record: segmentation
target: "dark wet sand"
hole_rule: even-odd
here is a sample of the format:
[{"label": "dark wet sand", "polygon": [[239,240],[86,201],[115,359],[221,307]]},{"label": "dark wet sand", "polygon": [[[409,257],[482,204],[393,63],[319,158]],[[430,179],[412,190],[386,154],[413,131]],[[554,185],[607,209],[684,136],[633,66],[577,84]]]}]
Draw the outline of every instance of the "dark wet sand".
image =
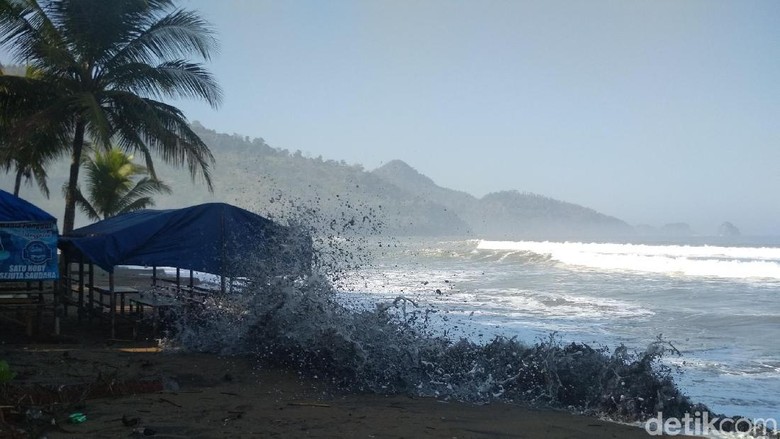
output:
[{"label": "dark wet sand", "polygon": [[[31,406],[30,402],[8,400],[9,392],[0,390],[0,403],[6,422],[0,421],[0,438],[11,437],[16,428],[25,428],[34,434],[15,437],[75,437],[104,438],[137,437],[177,438],[308,437],[333,438],[600,438],[650,438],[643,429],[553,410],[543,410],[505,404],[474,405],[423,398],[344,393],[320,378],[300,377],[295,371],[261,368],[252,359],[160,351],[154,341],[107,340],[108,328],[97,323],[79,325],[72,314],[62,324],[64,337],[28,339],[23,330],[0,322],[0,360],[6,360],[18,375],[12,382],[15,387],[29,389],[56,389],[62,385],[81,385],[85,389],[101,388],[104,396],[51,404],[36,404],[43,412],[37,420],[27,421],[23,413]],[[151,393],[133,393],[133,387],[123,383],[151,383]],[[67,415],[79,411],[87,416],[86,423],[68,424]],[[119,330],[118,337],[131,338],[126,327]]]},{"label": "dark wet sand", "polygon": [[[150,393],[118,395],[85,400],[80,404],[52,404],[44,407],[43,416],[35,431],[49,438],[78,436],[104,438],[142,436],[144,429],[158,438],[291,437],[405,438],[636,438],[649,437],[642,429],[552,410],[541,410],[503,404],[477,406],[433,399],[343,393],[315,378],[302,378],[290,371],[258,368],[251,360],[244,358],[222,358],[212,355],[157,352],[146,343],[126,342],[107,343],[90,341],[73,344],[0,344],[0,358],[5,359],[19,375],[13,382],[19,386],[51,385],[142,380],[164,384],[165,390]],[[86,423],[67,424],[67,415],[75,411],[83,412],[87,417]],[[6,408],[6,419],[22,426],[32,426]],[[0,424],[0,430],[8,432],[9,424]],[[13,401],[1,401],[0,405],[14,405]],[[50,425],[53,417],[58,426]]]}]

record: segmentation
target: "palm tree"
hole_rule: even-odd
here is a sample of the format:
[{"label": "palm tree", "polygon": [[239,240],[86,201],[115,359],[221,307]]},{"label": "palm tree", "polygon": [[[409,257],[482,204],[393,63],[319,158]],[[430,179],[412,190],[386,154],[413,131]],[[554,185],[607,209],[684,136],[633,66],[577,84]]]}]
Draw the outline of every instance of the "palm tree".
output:
[{"label": "palm tree", "polygon": [[15,196],[19,196],[21,186],[23,181],[30,184],[34,181],[42,193],[48,198],[49,190],[47,182],[48,176],[46,169],[47,165],[63,154],[61,148],[45,148],[49,146],[57,146],[38,136],[34,136],[22,145],[8,145],[4,143],[0,148],[0,167],[8,173],[13,171],[15,175],[14,188],[13,192]]},{"label": "palm tree", "polygon": [[[119,149],[114,148],[102,153],[96,150],[94,158],[85,155],[84,164],[86,174],[87,186],[86,196],[77,187],[76,196],[76,203],[87,216],[93,220],[103,219],[123,213],[146,208],[155,205],[151,195],[158,193],[171,193],[171,189],[161,181],[145,176],[149,173],[145,167],[133,163],[132,158]],[[143,176],[137,181],[133,181],[138,176]]]},{"label": "palm tree", "polygon": [[[175,8],[172,0],[0,0],[0,45],[7,46],[18,61],[25,61],[42,73],[38,88],[52,97],[51,103],[25,120],[27,125],[69,134],[70,170],[66,193],[63,234],[73,230],[78,180],[85,140],[89,138],[98,146],[108,149],[113,142],[125,151],[137,152],[143,157],[151,176],[156,177],[153,164],[153,154],[159,155],[165,162],[187,167],[192,177],[201,176],[212,191],[209,167],[214,159],[206,144],[192,131],[183,112],[159,99],[195,98],[204,100],[215,108],[221,100],[221,91],[212,75],[200,64],[187,61],[194,56],[207,60],[217,44],[209,25],[194,12]],[[0,105],[16,105],[24,96],[13,83],[0,81]]]},{"label": "palm tree", "polygon": [[[49,98],[36,93],[29,93],[25,102],[14,109],[14,113],[4,112],[0,117],[0,167],[7,172],[15,171],[14,195],[18,197],[23,179],[28,183],[35,181],[43,194],[48,198],[49,194],[46,169],[47,165],[61,156],[63,152],[61,146],[64,140],[55,133],[38,130],[27,132],[19,126],[21,122],[41,108],[45,106]],[[29,67],[25,69],[24,79],[40,79],[36,71]],[[0,68],[0,77],[5,73]]]}]

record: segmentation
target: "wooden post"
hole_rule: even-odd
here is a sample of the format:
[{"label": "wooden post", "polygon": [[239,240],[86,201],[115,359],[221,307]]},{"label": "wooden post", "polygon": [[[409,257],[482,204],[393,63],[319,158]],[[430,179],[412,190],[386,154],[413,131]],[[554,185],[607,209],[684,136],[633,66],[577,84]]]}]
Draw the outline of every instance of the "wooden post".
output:
[{"label": "wooden post", "polygon": [[60,334],[60,316],[61,304],[63,301],[61,297],[62,293],[61,285],[61,278],[53,281],[53,286],[54,290],[53,295],[54,321],[54,335],[59,336]]},{"label": "wooden post", "polygon": [[115,339],[115,321],[116,309],[115,311],[116,303],[116,298],[114,292],[114,275],[113,271],[109,273],[109,284],[110,306],[110,314],[111,334],[111,338]]},{"label": "wooden post", "polygon": [[154,288],[157,284],[157,268],[158,267],[154,266],[152,268],[152,285]]},{"label": "wooden post", "polygon": [[59,256],[60,258],[58,262],[60,271],[59,286],[58,290],[63,308],[63,316],[67,317],[68,308],[68,304],[71,292],[70,289],[69,264],[69,259],[67,251],[63,249]]},{"label": "wooden post", "polygon": [[45,299],[43,293],[44,288],[43,281],[38,281],[38,292],[39,290],[38,299],[38,311],[36,315],[36,333],[40,333],[42,328],[43,317],[43,313],[45,305]]},{"label": "wooden post", "polygon": [[194,277],[193,270],[189,268],[189,280],[188,291],[190,298],[194,297],[195,293],[194,284]]},{"label": "wooden post", "polygon": [[[89,309],[88,320],[91,324],[93,318],[94,310],[94,291],[90,290],[89,299]],[[88,282],[90,286],[94,285],[94,264],[90,263],[89,265]]]},{"label": "wooden post", "polygon": [[[79,259],[79,269],[78,274],[79,278],[78,297],[78,309],[77,313],[78,317],[78,322],[81,323],[84,311],[85,311],[84,306],[84,264],[83,255],[80,254]],[[90,289],[92,286],[90,281],[90,283]]]}]

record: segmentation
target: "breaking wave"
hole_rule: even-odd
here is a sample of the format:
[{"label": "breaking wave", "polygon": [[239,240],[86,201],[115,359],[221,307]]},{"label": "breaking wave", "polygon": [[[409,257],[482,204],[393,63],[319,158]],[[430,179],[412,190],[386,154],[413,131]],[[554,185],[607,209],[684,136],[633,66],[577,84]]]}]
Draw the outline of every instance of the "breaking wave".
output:
[{"label": "breaking wave", "polygon": [[268,277],[257,266],[257,277],[245,280],[241,293],[214,297],[195,313],[183,312],[174,319],[165,344],[190,350],[228,355],[249,355],[257,358],[260,365],[289,368],[330,382],[348,391],[409,394],[478,403],[497,401],[522,403],[601,415],[628,421],[644,420],[661,410],[670,417],[706,407],[695,405],[680,392],[673,379],[674,370],[658,360],[665,354],[677,351],[670,343],[660,338],[642,352],[632,352],[623,345],[613,350],[581,343],[565,343],[554,334],[529,346],[513,338],[498,336],[485,343],[439,335],[431,323],[441,310],[403,296],[377,303],[372,307],[352,307],[339,300],[336,286],[342,277],[339,270],[331,264],[340,259],[357,258],[361,261],[343,264],[351,271],[358,265],[367,263],[357,252],[367,242],[353,236],[315,238],[315,242],[327,245],[315,259],[312,274],[304,276]]},{"label": "breaking wave", "polygon": [[[665,355],[680,355],[673,345],[659,337],[643,351],[635,352],[622,345],[614,348],[564,341],[554,333],[531,344],[498,335],[483,343],[455,335],[442,335],[439,326],[447,310],[403,294],[366,302],[365,294],[340,295],[354,286],[354,273],[371,272],[371,252],[384,252],[395,244],[375,234],[381,226],[372,212],[344,209],[339,219],[322,218],[317,209],[294,207],[292,216],[280,219],[314,239],[315,254],[309,275],[268,276],[261,265],[253,268],[256,275],[244,280],[242,290],[213,297],[195,312],[182,312],[172,320],[163,345],[197,351],[228,355],[248,355],[257,359],[260,367],[286,367],[313,378],[324,379],[346,391],[407,394],[478,403],[497,401],[561,408],[626,421],[643,421],[662,411],[666,417],[709,410],[688,400],[675,383],[677,368],[661,358]],[[491,255],[480,248],[485,242],[470,241],[455,249],[457,258],[498,257],[502,262],[543,263],[558,261],[556,254],[535,249],[508,249],[518,255]],[[528,298],[555,305],[563,315],[584,306],[575,296],[555,295]],[[593,303],[594,312],[625,313],[624,304],[606,299]],[[435,253],[422,257],[440,258]]]},{"label": "breaking wave", "polygon": [[547,259],[567,266],[603,270],[617,270],[656,273],[681,276],[695,276],[740,279],[769,279],[780,280],[780,248],[697,246],[590,243],[568,242],[497,241],[480,241],[476,250],[493,255],[499,253],[506,255],[519,254],[526,258],[528,253],[533,253],[543,260]]},{"label": "breaking wave", "polygon": [[631,421],[647,419],[662,408],[666,415],[682,414],[695,407],[678,389],[673,380],[673,370],[658,361],[663,354],[675,350],[671,344],[659,339],[644,352],[634,353],[622,346],[614,350],[577,343],[565,344],[555,335],[529,346],[513,338],[497,337],[483,344],[463,339],[453,340],[432,334],[427,323],[436,309],[419,307],[415,302],[402,296],[369,310],[352,310],[335,300],[335,293],[326,278],[315,275],[308,278],[277,279],[273,282],[251,283],[243,294],[216,299],[202,314],[180,316],[168,342],[192,350],[230,355],[253,355],[264,365],[288,367],[313,376],[323,377],[348,391],[409,394],[480,403],[493,401],[516,402],[571,409]]}]

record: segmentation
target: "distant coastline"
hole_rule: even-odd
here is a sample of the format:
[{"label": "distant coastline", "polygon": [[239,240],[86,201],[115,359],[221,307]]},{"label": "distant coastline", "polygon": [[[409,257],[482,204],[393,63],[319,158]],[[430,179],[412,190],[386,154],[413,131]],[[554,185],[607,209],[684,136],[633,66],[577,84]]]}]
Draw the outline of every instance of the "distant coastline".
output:
[{"label": "distant coastline", "polygon": [[[671,223],[657,227],[646,225],[633,226],[620,219],[583,206],[532,193],[510,190],[492,193],[478,198],[467,193],[442,187],[401,160],[394,160],[370,172],[359,166],[318,157],[306,157],[300,152],[271,147],[263,139],[219,133],[195,122],[192,129],[209,145],[216,159],[213,175],[215,191],[210,193],[201,185],[195,187],[186,171],[159,164],[157,171],[161,179],[174,189],[171,195],[157,197],[157,208],[175,208],[213,201],[227,202],[266,215],[285,216],[292,206],[314,209],[324,218],[373,218],[377,231],[393,236],[450,236],[507,239],[625,241],[642,240],[662,240],[682,237],[698,240],[700,235],[717,235],[718,230],[696,231],[684,223]],[[34,187],[24,186],[20,195],[58,217],[64,209],[61,197],[44,198]],[[50,167],[50,187],[59,187],[67,180],[68,164],[64,161]],[[12,186],[11,175],[3,175],[0,180],[4,186]],[[77,224],[87,224],[85,218],[77,218]]]}]

